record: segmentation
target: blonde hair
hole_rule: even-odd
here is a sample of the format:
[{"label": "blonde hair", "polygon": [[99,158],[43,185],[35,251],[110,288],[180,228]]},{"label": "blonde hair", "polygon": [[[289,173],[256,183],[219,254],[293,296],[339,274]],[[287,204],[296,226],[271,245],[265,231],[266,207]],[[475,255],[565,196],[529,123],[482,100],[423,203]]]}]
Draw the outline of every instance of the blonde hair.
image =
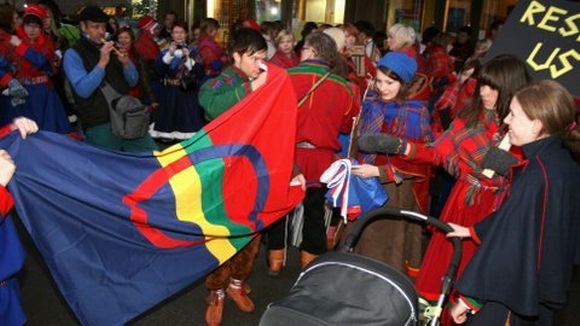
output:
[{"label": "blonde hair", "polygon": [[279,43],[281,43],[284,37],[289,37],[293,40],[291,41],[294,42],[294,36],[292,33],[285,29],[282,29],[276,36],[274,40],[276,47],[280,46],[279,45]]},{"label": "blonde hair", "polygon": [[414,29],[410,26],[398,23],[393,25],[392,25],[388,32],[389,36],[395,39],[396,43],[399,47],[398,49],[390,49],[393,50],[398,50],[407,46],[413,46],[416,42],[417,37]]}]

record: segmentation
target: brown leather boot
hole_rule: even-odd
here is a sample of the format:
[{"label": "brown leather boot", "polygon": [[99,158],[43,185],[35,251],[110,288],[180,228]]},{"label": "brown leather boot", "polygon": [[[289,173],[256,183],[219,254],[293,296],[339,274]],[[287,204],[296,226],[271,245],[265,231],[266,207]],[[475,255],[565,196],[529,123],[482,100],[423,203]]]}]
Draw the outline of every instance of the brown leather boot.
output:
[{"label": "brown leather boot", "polygon": [[211,291],[206,300],[208,305],[205,315],[205,320],[208,326],[218,326],[221,324],[223,313],[225,295],[222,289],[220,294],[218,294],[218,291]]},{"label": "brown leather boot", "polygon": [[302,269],[303,269],[313,260],[317,257],[318,257],[318,255],[312,254],[306,251],[303,250],[299,253],[301,253],[301,265]]},{"label": "brown leather boot", "polygon": [[226,290],[227,295],[234,301],[239,309],[244,312],[251,312],[255,310],[255,306],[251,299],[247,295],[247,293],[244,288],[243,284],[240,286],[236,286],[230,283],[230,284]]},{"label": "brown leather boot", "polygon": [[268,269],[268,274],[273,276],[277,276],[280,272],[282,270],[284,259],[284,254],[285,250],[283,249],[278,249],[274,250],[269,250],[268,255],[269,268]]}]

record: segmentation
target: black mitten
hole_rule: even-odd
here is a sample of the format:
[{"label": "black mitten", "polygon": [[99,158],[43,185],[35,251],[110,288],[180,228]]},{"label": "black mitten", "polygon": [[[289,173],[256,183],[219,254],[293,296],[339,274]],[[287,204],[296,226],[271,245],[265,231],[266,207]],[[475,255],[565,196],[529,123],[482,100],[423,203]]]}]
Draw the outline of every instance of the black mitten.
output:
[{"label": "black mitten", "polygon": [[358,142],[358,146],[360,150],[370,153],[377,153],[375,152],[392,154],[393,153],[397,154],[401,154],[405,152],[406,147],[407,143],[403,139],[386,134],[367,134],[362,136],[361,136]]},{"label": "black mitten", "polygon": [[510,167],[518,162],[517,158],[510,153],[504,150],[494,147],[492,147],[487,153],[483,159],[482,164],[482,169],[489,169],[494,171],[498,174],[504,176],[508,174]]}]

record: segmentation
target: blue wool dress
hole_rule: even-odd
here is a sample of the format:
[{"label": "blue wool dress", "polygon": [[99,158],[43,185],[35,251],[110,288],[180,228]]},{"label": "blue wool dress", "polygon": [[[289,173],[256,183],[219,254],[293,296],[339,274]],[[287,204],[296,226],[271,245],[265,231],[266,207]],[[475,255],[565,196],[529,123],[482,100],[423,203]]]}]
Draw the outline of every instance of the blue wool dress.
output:
[{"label": "blue wool dress", "polygon": [[155,119],[150,129],[150,135],[154,138],[159,138],[167,140],[184,140],[193,136],[205,123],[201,108],[198,102],[198,96],[199,84],[204,75],[204,71],[203,66],[195,48],[190,48],[190,58],[194,60],[190,70],[185,64],[186,58],[178,56],[173,56],[168,65],[163,59],[169,51],[165,50],[160,54],[155,63],[155,69],[160,81],[157,97],[159,104],[159,108]]}]

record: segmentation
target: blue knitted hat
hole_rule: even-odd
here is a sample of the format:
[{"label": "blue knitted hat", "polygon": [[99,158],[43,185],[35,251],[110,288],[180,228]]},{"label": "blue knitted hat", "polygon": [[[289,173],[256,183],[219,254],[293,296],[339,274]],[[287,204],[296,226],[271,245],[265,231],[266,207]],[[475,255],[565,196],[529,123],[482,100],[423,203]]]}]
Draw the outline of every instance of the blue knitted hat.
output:
[{"label": "blue knitted hat", "polygon": [[398,75],[404,83],[409,83],[413,78],[417,70],[417,64],[415,60],[404,53],[400,52],[389,52],[381,58],[378,63],[378,66],[386,68],[392,71]]}]

